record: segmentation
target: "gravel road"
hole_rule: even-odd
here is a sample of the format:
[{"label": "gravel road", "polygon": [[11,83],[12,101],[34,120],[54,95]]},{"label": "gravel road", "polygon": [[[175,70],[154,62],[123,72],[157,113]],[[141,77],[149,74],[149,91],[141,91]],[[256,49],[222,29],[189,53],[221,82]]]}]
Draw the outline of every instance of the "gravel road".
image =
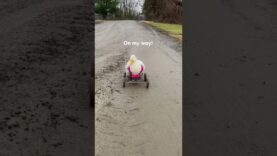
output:
[{"label": "gravel road", "polygon": [[92,126],[91,124],[92,114],[88,104],[89,101],[87,92],[90,74],[90,61],[92,50],[93,20],[93,5],[91,1],[63,0],[4,0],[0,2],[0,104],[0,156],[85,156],[92,155]]},{"label": "gravel road", "polygon": [[276,133],[277,129],[276,125],[277,77],[276,73],[277,65],[277,45],[277,4],[276,0],[216,0],[206,1],[193,0],[189,1],[184,1],[185,23],[184,67],[184,113],[184,154],[188,156],[201,156],[205,155],[212,156],[273,156],[277,155],[277,137]]},{"label": "gravel road", "polygon": [[[95,91],[96,95],[95,123],[96,129],[96,156],[181,156],[182,125],[182,91],[182,55],[180,51],[180,45],[174,40],[158,32],[138,21],[106,21],[96,25],[95,30],[96,83]],[[150,86],[148,90],[142,85],[130,85],[122,89],[124,66],[131,54],[134,54],[145,63],[146,69],[150,82]],[[149,42],[153,41],[153,46],[139,46],[123,45],[124,41],[135,42]]]}]

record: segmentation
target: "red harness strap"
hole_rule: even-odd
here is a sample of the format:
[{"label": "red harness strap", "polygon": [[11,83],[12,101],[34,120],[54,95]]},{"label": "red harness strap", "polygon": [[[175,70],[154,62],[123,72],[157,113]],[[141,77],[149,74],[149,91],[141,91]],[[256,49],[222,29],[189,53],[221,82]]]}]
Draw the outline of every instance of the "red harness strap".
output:
[{"label": "red harness strap", "polygon": [[139,74],[141,74],[143,72],[144,68],[141,64],[141,70]]}]

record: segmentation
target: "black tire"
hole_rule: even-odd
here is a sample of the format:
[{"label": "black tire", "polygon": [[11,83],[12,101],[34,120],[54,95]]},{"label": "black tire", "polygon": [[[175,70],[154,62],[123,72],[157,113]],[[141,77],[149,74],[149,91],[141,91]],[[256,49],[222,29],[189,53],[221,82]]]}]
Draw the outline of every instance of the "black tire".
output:
[{"label": "black tire", "polygon": [[147,80],[147,76],[145,72],[144,74],[144,80],[146,83]]},{"label": "black tire", "polygon": [[146,84],[146,88],[149,88],[149,82],[147,80]]}]

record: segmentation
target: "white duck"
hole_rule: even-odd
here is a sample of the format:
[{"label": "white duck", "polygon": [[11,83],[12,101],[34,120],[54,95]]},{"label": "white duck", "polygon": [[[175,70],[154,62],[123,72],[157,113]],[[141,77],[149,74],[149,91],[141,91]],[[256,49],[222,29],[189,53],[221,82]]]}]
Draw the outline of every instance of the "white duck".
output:
[{"label": "white duck", "polygon": [[145,67],[144,63],[140,60],[139,61],[135,55],[131,55],[131,56],[125,67],[126,69],[126,74],[127,72],[130,76],[131,75],[132,78],[139,78],[141,74],[145,71]]}]

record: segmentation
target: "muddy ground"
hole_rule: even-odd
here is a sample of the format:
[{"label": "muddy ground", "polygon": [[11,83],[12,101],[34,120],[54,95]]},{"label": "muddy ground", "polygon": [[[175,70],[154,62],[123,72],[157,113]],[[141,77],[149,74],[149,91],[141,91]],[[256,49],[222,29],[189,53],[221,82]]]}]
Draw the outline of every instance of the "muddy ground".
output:
[{"label": "muddy ground", "polygon": [[93,5],[91,1],[63,0],[11,0],[0,2],[0,101],[0,156],[86,156],[92,154],[92,118],[88,103],[89,101],[87,92],[90,73],[90,60],[92,53],[93,17]]},{"label": "muddy ground", "polygon": [[[95,114],[96,138],[96,156],[182,156],[182,128],[182,102],[181,98],[182,78],[182,60],[181,45],[175,40],[164,35],[158,32],[138,21],[130,21],[105,21],[95,26],[95,56],[96,84],[95,88],[96,98]],[[146,89],[144,84],[138,85],[127,85],[125,89],[122,86],[124,67],[128,60],[131,54],[135,54],[138,58],[144,62],[150,83],[150,87]],[[124,41],[153,42],[153,46],[123,46]]]},{"label": "muddy ground", "polygon": [[185,24],[184,67],[184,110],[184,154],[188,156],[201,156],[205,155],[214,156],[275,156],[277,152],[276,120],[277,116],[276,110],[277,80],[276,72],[277,66],[277,0],[219,0],[203,1],[191,0],[189,1],[184,1]]}]

